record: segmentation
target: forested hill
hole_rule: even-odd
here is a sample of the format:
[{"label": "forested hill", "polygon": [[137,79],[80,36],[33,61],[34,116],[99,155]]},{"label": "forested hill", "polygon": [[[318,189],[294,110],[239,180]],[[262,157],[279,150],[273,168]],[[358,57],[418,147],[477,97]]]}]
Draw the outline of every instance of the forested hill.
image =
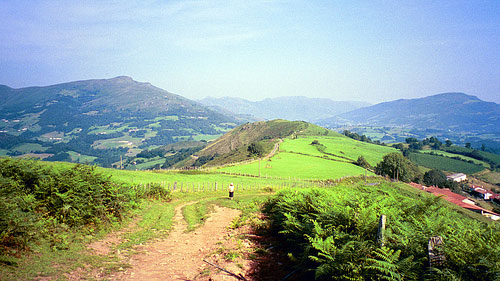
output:
[{"label": "forested hill", "polygon": [[318,124],[325,126],[331,127],[343,124],[358,125],[381,126],[395,126],[446,131],[487,133],[500,134],[500,105],[492,102],[485,102],[474,96],[468,95],[461,93],[445,93],[426,97],[414,99],[402,99],[378,104],[338,115],[335,117],[322,120]]},{"label": "forested hill", "polygon": [[108,165],[118,160],[120,155],[134,153],[137,149],[155,145],[163,145],[181,140],[213,138],[214,135],[220,135],[237,125],[234,118],[215,112],[198,103],[158,88],[148,83],[142,83],[125,76],[109,79],[87,80],[42,87],[34,87],[15,89],[5,86],[0,86],[0,132],[3,140],[16,140],[12,142],[2,142],[0,147],[2,154],[17,155],[29,153],[51,157],[57,156],[57,160],[76,160],[85,158],[85,162],[93,162]]},{"label": "forested hill", "polygon": [[82,114],[91,115],[90,111],[94,110],[98,111],[93,115],[100,115],[115,110],[129,110],[135,112],[143,111],[156,112],[163,112],[181,107],[190,113],[207,112],[206,108],[195,102],[156,87],[148,83],[138,82],[127,76],[121,76],[109,79],[101,79],[78,81],[42,87],[33,87],[14,89],[4,85],[0,85],[0,114],[4,117],[24,111],[34,113],[44,109],[50,110],[50,105],[57,103],[70,104],[75,110]]}]

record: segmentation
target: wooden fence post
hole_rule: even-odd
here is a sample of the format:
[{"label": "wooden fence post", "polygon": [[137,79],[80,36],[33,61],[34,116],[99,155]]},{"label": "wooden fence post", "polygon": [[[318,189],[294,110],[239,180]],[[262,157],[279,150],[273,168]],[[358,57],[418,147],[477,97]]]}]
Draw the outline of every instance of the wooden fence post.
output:
[{"label": "wooden fence post", "polygon": [[442,266],[446,263],[446,258],[444,254],[443,247],[444,246],[443,239],[441,236],[434,236],[429,239],[428,244],[428,251],[429,267],[437,267]]},{"label": "wooden fence post", "polygon": [[381,215],[379,221],[377,236],[377,241],[381,247],[383,247],[385,242],[385,235],[386,221],[386,217],[385,215]]}]

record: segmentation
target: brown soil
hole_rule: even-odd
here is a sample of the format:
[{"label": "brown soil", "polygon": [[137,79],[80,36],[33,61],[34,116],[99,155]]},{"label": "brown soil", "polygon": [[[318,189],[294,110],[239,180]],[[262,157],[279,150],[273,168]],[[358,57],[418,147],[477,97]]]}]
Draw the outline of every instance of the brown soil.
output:
[{"label": "brown soil", "polygon": [[137,218],[131,222],[127,227],[119,231],[108,234],[104,239],[90,243],[88,247],[94,254],[99,255],[107,255],[111,253],[111,249],[115,246],[123,242],[123,238],[122,238],[125,234],[130,232],[136,227],[139,219]]},{"label": "brown soil", "polygon": [[[184,205],[176,207],[174,221],[174,227],[172,231],[166,239],[134,247],[139,253],[130,257],[129,263],[131,267],[108,277],[112,280],[193,280],[200,277],[200,273],[207,266],[203,259],[217,248],[218,242],[223,242],[230,234],[230,230],[227,229],[233,219],[239,215],[241,211],[215,206],[214,211],[201,227],[194,231],[190,232],[186,232],[187,225],[183,219],[181,210]],[[233,279],[214,279],[212,280],[235,280]]]},{"label": "brown soil", "polygon": [[[215,206],[213,211],[203,225],[193,232],[186,232],[187,225],[182,216],[182,207],[196,202],[176,206],[173,229],[167,238],[157,240],[141,245],[135,246],[133,250],[136,254],[124,250],[115,252],[112,248],[122,242],[125,234],[136,230],[138,219],[134,220],[125,228],[117,232],[110,233],[102,240],[92,243],[87,247],[96,255],[111,255],[119,259],[114,269],[95,268],[87,267],[78,269],[63,276],[68,280],[210,280],[216,281],[231,280],[245,280],[249,281],[270,280],[280,280],[294,271],[286,254],[275,247],[281,243],[272,236],[257,232],[248,224],[235,229],[228,228],[233,220],[240,215],[240,211],[223,207]],[[305,276],[299,273],[293,273],[287,281],[309,280],[312,276]],[[52,277],[39,277],[35,280],[53,280]],[[220,269],[220,267],[232,273],[228,273]]]}]

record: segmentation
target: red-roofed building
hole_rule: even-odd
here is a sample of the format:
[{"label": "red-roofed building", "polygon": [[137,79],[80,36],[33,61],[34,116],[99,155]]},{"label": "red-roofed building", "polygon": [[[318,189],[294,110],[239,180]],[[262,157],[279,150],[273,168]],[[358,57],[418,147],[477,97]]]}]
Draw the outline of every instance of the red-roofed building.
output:
[{"label": "red-roofed building", "polygon": [[488,210],[481,207],[475,205],[475,202],[471,199],[467,197],[457,194],[446,188],[442,189],[434,186],[428,187],[418,184],[414,183],[410,183],[410,185],[421,190],[431,193],[436,196],[443,196],[442,198],[447,201],[466,209],[479,213],[494,220],[500,220],[500,215]]}]

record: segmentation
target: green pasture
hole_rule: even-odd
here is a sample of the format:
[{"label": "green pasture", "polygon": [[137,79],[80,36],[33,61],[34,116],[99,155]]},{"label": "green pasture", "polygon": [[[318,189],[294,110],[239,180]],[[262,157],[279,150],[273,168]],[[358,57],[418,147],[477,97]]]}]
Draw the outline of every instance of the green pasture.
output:
[{"label": "green pasture", "polygon": [[327,138],[321,143],[326,146],[325,152],[348,158],[354,161],[360,156],[364,156],[367,161],[373,166],[382,161],[383,156],[392,152],[397,152],[397,150],[393,148],[359,141],[348,138]]},{"label": "green pasture", "polygon": [[453,153],[464,153],[462,154],[468,153],[472,153],[474,152],[478,154],[484,159],[491,162],[497,164],[495,165],[500,165],[500,155],[498,154],[483,151],[465,148],[465,147],[456,146],[452,146],[447,148],[446,147],[446,151]]},{"label": "green pasture", "polygon": [[160,128],[161,126],[160,122],[156,122],[154,123],[149,124],[145,127],[150,128]]},{"label": "green pasture", "polygon": [[98,149],[108,149],[120,147],[131,147],[135,146],[141,142],[141,138],[135,138],[126,134],[122,136],[118,138],[117,138],[98,140],[93,143],[93,147],[94,147]]},{"label": "green pasture", "polygon": [[206,134],[201,134],[193,136],[193,140],[198,141],[203,141],[201,140],[209,141],[214,140],[221,136],[221,134],[212,135]]},{"label": "green pasture", "polygon": [[113,133],[122,131],[130,129],[128,125],[126,125],[119,127],[112,127],[109,125],[105,125],[103,126],[94,126],[90,128],[89,134],[109,133]]},{"label": "green pasture", "polygon": [[[178,190],[182,187],[183,191],[202,190],[213,190],[217,182],[217,190],[221,189],[226,190],[230,183],[234,183],[236,191],[244,190],[247,191],[265,188],[268,187],[277,189],[286,186],[291,187],[306,186],[313,185],[309,183],[300,183],[294,180],[286,180],[267,177],[262,176],[261,178],[219,173],[223,169],[207,171],[189,170],[185,171],[173,170],[137,170],[123,170],[108,168],[104,168],[96,166],[98,172],[111,177],[112,180],[131,186],[139,184],[157,183],[172,187],[175,182]],[[49,162],[39,161],[40,165],[48,166],[57,171],[61,171],[72,167],[78,164],[66,162]]]},{"label": "green pasture", "polygon": [[[317,157],[298,154],[285,152],[281,152],[270,159],[260,161],[260,167],[261,177],[273,177],[307,179],[335,179],[347,176],[353,176],[362,175],[366,172],[364,169],[355,165]],[[258,175],[259,169],[259,160],[248,164],[221,168],[221,171],[247,174]]]},{"label": "green pasture", "polygon": [[6,156],[9,151],[9,150],[4,149],[0,149],[0,156]]},{"label": "green pasture", "polygon": [[[325,154],[319,151],[315,145],[310,145],[313,140],[318,140],[322,137],[302,137],[295,139],[287,139],[282,143],[280,145],[280,151],[291,152],[297,152],[313,156],[317,156],[321,157],[325,155]],[[344,159],[336,158],[342,161],[346,161]]]},{"label": "green pasture", "polygon": [[291,151],[303,153],[315,156],[323,156],[326,154],[319,151],[316,147],[310,144],[315,140],[318,140],[320,144],[325,147],[324,152],[338,156],[338,158],[332,157],[335,159],[342,161],[350,160],[355,162],[359,156],[364,156],[367,161],[373,166],[382,161],[383,156],[392,152],[396,152],[396,149],[389,147],[363,142],[340,136],[336,137],[314,136],[308,136],[306,137],[300,137],[296,139],[287,139],[280,145],[280,149],[288,151]]},{"label": "green pasture", "polygon": [[130,165],[126,168],[129,170],[135,170],[135,169],[139,170],[143,170],[152,168],[156,165],[160,164],[161,166],[165,161],[164,157],[160,159],[154,159],[151,161],[146,162],[135,165]]},{"label": "green pasture", "polygon": [[419,152],[424,153],[430,153],[432,152],[439,155],[449,157],[458,157],[466,161],[472,161],[476,164],[484,166],[486,168],[490,168],[491,166],[487,163],[483,161],[475,159],[474,158],[458,154],[456,154],[439,150],[422,150]]},{"label": "green pasture", "polygon": [[69,151],[68,153],[70,156],[72,161],[80,163],[92,163],[97,157],[87,155],[83,155],[79,153],[77,153],[73,151]]},{"label": "green pasture", "polygon": [[49,148],[45,147],[42,146],[42,145],[34,143],[24,143],[14,147],[12,150],[17,151],[22,153],[41,152],[45,151]]},{"label": "green pasture", "polygon": [[426,167],[433,169],[438,169],[446,171],[455,172],[460,172],[468,174],[473,174],[478,172],[484,170],[484,167],[480,165],[469,163],[464,161],[458,160],[443,156],[426,154],[424,153],[411,153],[409,157],[411,161],[418,165]]},{"label": "green pasture", "polygon": [[324,128],[313,124],[309,124],[309,126],[305,129],[298,133],[297,135],[314,136],[343,136],[339,133],[331,130],[328,130]]},{"label": "green pasture", "polygon": [[107,175],[111,175],[114,180],[130,185],[152,183],[152,182],[169,184],[171,186],[176,182],[179,189],[181,185],[184,187],[189,187],[189,190],[192,190],[193,186],[197,189],[198,187],[208,189],[209,186],[213,186],[216,182],[219,189],[222,187],[226,189],[232,181],[237,189],[241,186],[243,188],[271,186],[278,186],[283,184],[283,180],[260,178],[239,176],[235,175],[219,174],[214,172],[190,171],[139,171],[121,170],[105,168],[98,168],[98,170]]},{"label": "green pasture", "polygon": [[154,137],[158,134],[158,132],[148,128],[144,130],[148,131],[145,134],[144,138],[146,139]]},{"label": "green pasture", "polygon": [[164,120],[176,121],[180,119],[179,118],[178,116],[160,116],[162,117],[157,117],[151,120],[146,120],[149,121],[154,121],[156,122]]},{"label": "green pasture", "polygon": [[498,172],[493,172],[492,171],[479,175],[479,178],[486,181],[486,182],[493,183],[499,185],[500,185],[500,173]]}]

